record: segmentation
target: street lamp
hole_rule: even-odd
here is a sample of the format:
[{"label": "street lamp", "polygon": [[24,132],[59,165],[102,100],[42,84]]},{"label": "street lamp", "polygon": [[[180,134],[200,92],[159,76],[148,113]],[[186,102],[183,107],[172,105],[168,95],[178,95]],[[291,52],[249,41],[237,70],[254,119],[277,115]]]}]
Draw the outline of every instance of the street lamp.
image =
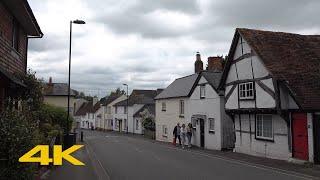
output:
[{"label": "street lamp", "polygon": [[[69,64],[68,81],[68,107],[67,105],[68,109],[67,118],[67,123],[69,122],[70,110],[70,82],[71,66],[71,53],[72,37],[72,24],[85,24],[85,21],[81,20],[73,20],[75,21],[70,21],[70,33],[69,50]],[[66,130],[69,131],[69,129]]]},{"label": "street lamp", "polygon": [[[127,93],[126,91],[127,97],[127,101],[126,99],[127,105],[127,134],[128,132],[128,126],[129,122],[128,115],[128,103],[129,99],[128,90],[128,84],[122,84],[127,87]],[[133,133],[133,132],[132,131],[132,133]]]}]

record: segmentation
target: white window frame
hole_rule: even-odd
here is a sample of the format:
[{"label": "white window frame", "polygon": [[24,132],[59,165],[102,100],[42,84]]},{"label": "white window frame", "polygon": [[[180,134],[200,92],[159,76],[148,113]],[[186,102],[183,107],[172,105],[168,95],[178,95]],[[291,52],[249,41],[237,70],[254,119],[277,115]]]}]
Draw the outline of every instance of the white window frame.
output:
[{"label": "white window frame", "polygon": [[166,111],[166,102],[162,102],[162,111]]},{"label": "white window frame", "polygon": [[184,116],[185,112],[185,101],[184,100],[180,100],[179,103],[179,114],[180,116]]},{"label": "white window frame", "polygon": [[135,122],[136,122],[136,130],[139,130],[139,120],[137,118]]},{"label": "white window frame", "polygon": [[[255,85],[254,82],[250,81],[251,82],[240,83],[239,86],[239,99],[242,100],[254,99],[255,95],[254,86]],[[251,96],[250,94],[251,91]]]},{"label": "white window frame", "polygon": [[162,136],[167,137],[168,133],[168,130],[167,125],[162,125]]},{"label": "white window frame", "polygon": [[124,106],[124,112],[123,110],[124,114],[126,114],[128,113],[128,107],[126,106]]},{"label": "white window frame", "polygon": [[[208,118],[208,126],[209,132],[214,133],[215,131],[215,119],[213,118]],[[213,126],[213,128],[211,127]],[[213,125],[212,124],[213,122]]]},{"label": "white window frame", "polygon": [[206,96],[206,85],[204,84],[202,85],[200,85],[200,98],[205,98]]},{"label": "white window frame", "polygon": [[[273,142],[274,138],[274,124],[273,119],[271,114],[257,114],[256,116],[255,129],[256,127],[255,132],[255,134],[257,139],[272,140]],[[264,126],[264,121],[268,121],[263,118],[267,116],[271,117],[271,137],[265,135]],[[261,129],[259,129],[258,125],[258,121],[260,121],[261,119]],[[259,135],[260,133],[258,132],[261,132],[261,135]]]}]

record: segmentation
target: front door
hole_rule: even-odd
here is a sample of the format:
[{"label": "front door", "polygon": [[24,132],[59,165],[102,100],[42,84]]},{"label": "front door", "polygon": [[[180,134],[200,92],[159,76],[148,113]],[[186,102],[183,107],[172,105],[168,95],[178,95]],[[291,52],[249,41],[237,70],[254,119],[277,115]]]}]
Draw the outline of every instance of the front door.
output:
[{"label": "front door", "polygon": [[119,132],[122,132],[122,120],[118,120],[119,126],[118,125],[119,129]]},{"label": "front door", "polygon": [[204,126],[204,119],[199,119],[200,123],[200,147],[203,147],[204,149],[205,141],[205,136],[204,133],[205,135],[204,131],[205,133]]},{"label": "front door", "polygon": [[320,164],[320,114],[315,114],[313,119],[314,131],[313,130],[314,134],[314,161],[316,164]]},{"label": "front door", "polygon": [[307,114],[305,113],[294,113],[292,116],[292,120],[293,120],[292,124],[293,132],[293,157],[298,159],[307,160],[308,160],[309,155],[308,154],[308,140],[307,121]]}]

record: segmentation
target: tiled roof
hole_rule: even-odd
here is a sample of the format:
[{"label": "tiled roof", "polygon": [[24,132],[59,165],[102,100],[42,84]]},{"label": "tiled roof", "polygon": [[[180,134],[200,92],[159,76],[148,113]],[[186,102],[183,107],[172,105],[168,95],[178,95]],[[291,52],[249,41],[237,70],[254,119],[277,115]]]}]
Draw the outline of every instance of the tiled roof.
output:
[{"label": "tiled roof", "polygon": [[187,97],[191,91],[194,85],[194,84],[198,77],[198,74],[194,74],[180,78],[177,79],[173,82],[165,89],[158,95],[154,98],[157,99],[163,99],[181,97]]},{"label": "tiled roof", "polygon": [[222,74],[222,72],[218,71],[202,71],[201,74],[208,82],[213,88],[217,90],[219,86]]},{"label": "tiled roof", "polygon": [[[264,64],[274,78],[286,84],[291,91],[295,99],[301,108],[306,110],[311,109],[320,109],[320,54],[320,35],[302,35],[289,33],[265,31],[248,29],[237,29],[235,36],[236,38],[240,34],[248,43],[254,51],[262,60]],[[232,47],[230,48],[229,58],[232,51]]]},{"label": "tiled roof", "polygon": [[106,106],[121,96],[123,95],[111,95],[107,97],[106,96],[104,101],[102,97],[101,102],[104,106]]},{"label": "tiled roof", "polygon": [[144,111],[146,108],[148,110],[150,114],[155,115],[155,104],[147,104],[145,105],[134,114],[133,117],[141,117],[140,113]]},{"label": "tiled roof", "polygon": [[[47,96],[67,96],[68,94],[68,84],[66,83],[50,83],[52,84],[46,83],[44,86],[44,95]],[[73,96],[77,96],[75,95],[79,93],[76,90],[70,89],[70,95]]]},{"label": "tiled roof", "polygon": [[83,103],[75,114],[75,116],[83,116],[87,114],[85,113],[92,112],[93,107],[92,103],[93,105],[92,101],[88,102],[85,102]]},{"label": "tiled roof", "polygon": [[95,113],[101,106],[100,101],[98,101],[94,106],[92,101],[88,101],[90,102],[85,102],[83,103],[75,114],[75,116],[82,116],[87,114],[85,113]]},{"label": "tiled roof", "polygon": [[[155,90],[133,90],[130,96],[129,95],[128,105],[131,106],[134,104],[154,104],[154,98],[157,94],[157,91]],[[115,104],[115,106],[126,106],[127,104],[127,100],[123,100]]]}]

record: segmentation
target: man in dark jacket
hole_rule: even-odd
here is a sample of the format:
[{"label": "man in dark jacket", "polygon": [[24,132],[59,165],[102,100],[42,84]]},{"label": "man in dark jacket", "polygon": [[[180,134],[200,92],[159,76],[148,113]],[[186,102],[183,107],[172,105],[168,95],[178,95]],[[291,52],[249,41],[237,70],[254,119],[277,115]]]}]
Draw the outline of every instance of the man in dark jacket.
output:
[{"label": "man in dark jacket", "polygon": [[181,131],[180,128],[181,128],[179,123],[177,123],[177,124],[174,128],[173,132],[174,140],[174,144],[176,144],[176,140],[178,137],[179,143],[180,146],[181,144],[180,131]]}]

